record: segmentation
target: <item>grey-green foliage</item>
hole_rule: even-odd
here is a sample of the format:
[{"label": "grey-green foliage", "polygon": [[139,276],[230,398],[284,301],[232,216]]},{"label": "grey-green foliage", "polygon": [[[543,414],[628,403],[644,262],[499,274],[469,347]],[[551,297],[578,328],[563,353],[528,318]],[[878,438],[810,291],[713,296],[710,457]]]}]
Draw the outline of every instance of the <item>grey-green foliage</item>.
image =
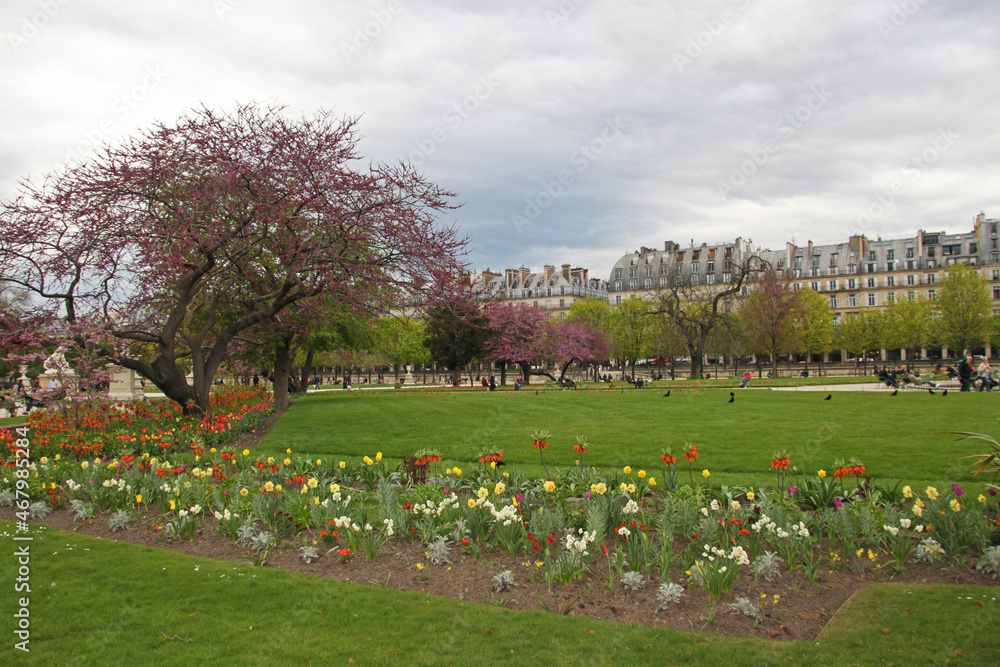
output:
[{"label": "grey-green foliage", "polygon": [[931,537],[927,537],[922,539],[914,550],[914,560],[931,564],[933,564],[937,559],[947,554],[938,541]]},{"label": "grey-green foliage", "polygon": [[398,492],[389,484],[380,484],[376,492],[379,514],[382,519],[391,519],[395,526],[402,527],[406,525],[407,519],[405,512],[402,508],[402,504],[398,498]]},{"label": "grey-green foliage", "polygon": [[451,562],[448,554],[450,543],[446,537],[442,536],[438,536],[435,540],[428,545],[428,549],[429,559],[432,564],[440,566]]},{"label": "grey-green foliage", "polygon": [[93,507],[78,499],[70,500],[70,507],[71,515],[74,521],[84,521],[90,518],[93,514]]},{"label": "grey-green foliage", "polygon": [[657,592],[657,598],[658,604],[656,611],[662,610],[669,604],[680,604],[681,598],[684,594],[684,588],[678,584],[669,582],[665,582],[660,585]]},{"label": "grey-green foliage", "polygon": [[29,510],[29,518],[34,519],[41,519],[46,517],[51,512],[51,508],[48,503],[41,501],[30,503]]},{"label": "grey-green foliage", "polygon": [[627,591],[636,591],[641,589],[645,586],[645,581],[642,574],[636,571],[624,572],[621,579],[621,582]]},{"label": "grey-green foliage", "polygon": [[609,529],[608,518],[608,507],[606,502],[590,502],[587,507],[586,525],[585,528],[586,532],[595,534],[594,542],[601,542],[607,534]]},{"label": "grey-green foliage", "polygon": [[541,536],[546,536],[553,532],[556,533],[565,532],[567,522],[561,509],[557,507],[550,510],[544,511],[535,510],[531,512],[529,522],[529,531],[534,533],[537,538],[541,541]]},{"label": "grey-green foliage", "polygon": [[0,491],[0,506],[13,506],[15,502],[15,492],[11,489],[4,489]]},{"label": "grey-green foliage", "polygon": [[249,546],[251,550],[259,553],[268,551],[274,543],[274,537],[266,531],[262,530],[253,534],[249,541]]},{"label": "grey-green foliage", "polygon": [[514,579],[514,576],[511,570],[504,570],[493,577],[492,582],[494,590],[498,593],[510,590],[512,587],[517,585]]},{"label": "grey-green foliage", "polygon": [[755,620],[761,620],[761,613],[758,605],[752,602],[747,597],[737,597],[734,603],[728,605],[730,613],[738,613]]},{"label": "grey-green foliage", "polygon": [[122,530],[127,530],[132,519],[128,512],[124,510],[119,510],[114,514],[110,516],[108,524],[113,533]]},{"label": "grey-green foliage", "polygon": [[657,521],[658,528],[664,535],[669,533],[687,535],[694,533],[702,518],[699,505],[692,500],[676,496],[666,496],[663,502],[663,510]]},{"label": "grey-green foliage", "polygon": [[976,569],[991,575],[994,580],[1000,575],[1000,546],[991,546],[985,550],[976,566]]},{"label": "grey-green foliage", "polygon": [[308,564],[319,558],[319,553],[316,547],[309,545],[300,546],[300,558]]},{"label": "grey-green foliage", "polygon": [[769,582],[773,582],[776,578],[780,577],[780,565],[782,562],[782,558],[772,551],[766,551],[758,555],[751,566],[751,570],[756,577],[761,577]]}]

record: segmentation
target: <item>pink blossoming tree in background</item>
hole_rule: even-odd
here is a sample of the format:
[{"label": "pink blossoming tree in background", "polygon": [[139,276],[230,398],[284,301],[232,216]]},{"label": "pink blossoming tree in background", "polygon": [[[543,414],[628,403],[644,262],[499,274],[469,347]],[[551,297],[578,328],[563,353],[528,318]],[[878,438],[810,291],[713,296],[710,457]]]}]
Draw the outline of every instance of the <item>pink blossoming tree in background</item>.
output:
[{"label": "pink blossoming tree in background", "polygon": [[29,292],[33,300],[29,311],[37,327],[44,317],[50,339],[61,333],[72,344],[110,362],[139,372],[191,414],[208,414],[210,386],[233,341],[250,329],[320,295],[327,295],[347,309],[381,309],[415,291],[433,300],[432,286],[445,283],[462,270],[460,259],[466,242],[451,228],[439,228],[434,219],[452,197],[405,164],[360,166],[354,119],[338,119],[323,111],[310,118],[289,119],[281,108],[249,104],[227,114],[198,108],[171,125],[160,124],[83,162],[52,173],[40,184],[22,183],[19,196],[0,210],[0,282]]}]

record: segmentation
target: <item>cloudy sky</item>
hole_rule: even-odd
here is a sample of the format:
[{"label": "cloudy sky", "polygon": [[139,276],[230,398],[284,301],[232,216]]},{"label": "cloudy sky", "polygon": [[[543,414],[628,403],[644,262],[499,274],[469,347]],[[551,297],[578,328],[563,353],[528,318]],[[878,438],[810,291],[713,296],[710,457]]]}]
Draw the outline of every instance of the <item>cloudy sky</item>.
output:
[{"label": "cloudy sky", "polygon": [[361,118],[362,152],[380,162],[407,158],[454,193],[462,207],[449,216],[471,239],[469,261],[478,269],[570,263],[606,275],[620,256],[641,246],[662,247],[664,241],[712,243],[740,236],[772,249],[789,240],[838,241],[856,233],[889,238],[925,230],[968,231],[978,211],[1000,219],[1000,3],[995,0],[615,0],[510,0],[490,3],[472,0],[346,0],[266,2],[262,0],[3,0],[0,13],[4,35],[0,50],[0,198],[10,199],[22,178],[38,179],[56,166],[157,120],[168,122],[198,104],[226,110],[249,101],[280,103],[296,115],[323,108]]}]

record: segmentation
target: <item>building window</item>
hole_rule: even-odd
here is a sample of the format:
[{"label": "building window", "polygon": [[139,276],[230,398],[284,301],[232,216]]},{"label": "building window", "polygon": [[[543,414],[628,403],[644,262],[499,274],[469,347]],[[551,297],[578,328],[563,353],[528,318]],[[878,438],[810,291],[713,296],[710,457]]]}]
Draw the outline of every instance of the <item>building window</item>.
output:
[{"label": "building window", "polygon": [[895,262],[893,261],[888,261],[887,264],[887,271],[895,271]]},{"label": "building window", "polygon": [[699,275],[696,273],[692,273],[690,277],[690,284],[693,285],[698,285],[699,283]]},{"label": "building window", "polygon": [[852,279],[848,279],[848,289],[856,289],[856,283],[857,283],[856,279],[850,278]]},{"label": "building window", "polygon": [[838,304],[838,295],[834,294],[829,297],[830,301],[830,307],[835,309],[839,307]]},{"label": "building window", "polygon": [[643,272],[644,276],[650,276],[652,272],[652,267],[648,266],[645,266]]},{"label": "building window", "polygon": [[633,267],[634,268],[630,268],[629,273],[630,278],[633,278],[637,276],[637,269]]},{"label": "building window", "polygon": [[706,277],[706,283],[710,285],[715,283],[715,274],[714,272],[712,273],[708,273]]},{"label": "building window", "polygon": [[887,295],[887,303],[891,304],[896,303],[896,293],[894,292],[888,292]]},{"label": "building window", "polygon": [[839,253],[831,253],[829,267],[833,267],[837,266],[838,263]]},{"label": "building window", "polygon": [[907,259],[911,259],[914,258],[914,249],[913,247],[909,247],[907,248],[906,249],[906,255],[905,255]]},{"label": "building window", "polygon": [[932,289],[927,290],[927,295],[928,299],[934,299],[936,295],[936,290]]},{"label": "building window", "polygon": [[616,295],[616,304],[618,304],[622,303],[622,296],[620,295]]},{"label": "building window", "polygon": [[913,260],[907,260],[906,263],[906,270],[913,270],[915,267],[915,261]]},{"label": "building window", "polygon": [[706,272],[709,273],[714,273],[715,271],[715,262],[713,261],[707,261],[706,264]]},{"label": "building window", "polygon": [[837,275],[838,273],[838,267],[836,266],[830,266],[829,271],[830,275]]},{"label": "building window", "polygon": [[667,280],[665,276],[660,276],[659,279],[659,286],[664,288],[667,284]]},{"label": "building window", "polygon": [[875,273],[877,269],[876,264],[870,262],[867,266],[867,272],[870,273]]},{"label": "building window", "polygon": [[867,302],[868,306],[878,306],[877,294],[875,293],[867,293]]},{"label": "building window", "polygon": [[621,280],[617,280],[616,279],[614,289],[619,292],[622,288],[622,282]]},{"label": "building window", "polygon": [[877,278],[872,277],[868,277],[870,278],[867,278],[867,285],[865,285],[869,288],[873,288],[877,286]]},{"label": "building window", "polygon": [[819,282],[817,281],[812,281],[810,284],[810,288],[814,291],[819,291]]},{"label": "building window", "polygon": [[935,284],[936,280],[936,274],[930,273],[932,274],[927,274],[927,284]]},{"label": "building window", "polygon": [[820,265],[820,255],[813,255],[812,257],[812,261],[811,266],[814,267],[819,267]]},{"label": "building window", "polygon": [[560,299],[559,302],[559,307],[561,308],[565,308],[565,301],[564,299]]},{"label": "building window", "polygon": [[917,298],[917,294],[913,291],[909,291],[908,293],[907,291],[907,297],[908,301],[913,301]]},{"label": "building window", "polygon": [[697,261],[692,261],[691,264],[691,269],[690,269],[692,273],[698,273],[699,271],[699,262]]},{"label": "building window", "polygon": [[616,268],[615,271],[615,277],[616,279],[620,279],[622,278],[623,270],[622,268]]},{"label": "building window", "polygon": [[857,307],[858,303],[857,294],[849,294],[847,297],[847,305],[849,308],[853,308]]},{"label": "building window", "polygon": [[868,259],[871,263],[872,262],[876,261],[877,259],[876,251],[872,250],[870,250],[868,254]]},{"label": "building window", "polygon": [[632,290],[636,290],[637,288],[637,283],[636,279],[633,278],[629,280],[629,289]]},{"label": "building window", "polygon": [[969,249],[969,253],[970,255],[974,255],[977,253],[978,249],[978,244],[976,243],[970,243]]},{"label": "building window", "polygon": [[801,268],[801,262],[802,258],[801,256],[797,256],[795,257],[794,258],[794,265],[793,265],[795,269]]},{"label": "building window", "polygon": [[991,271],[991,280],[1000,280],[1000,270],[995,269]]},{"label": "building window", "polygon": [[910,286],[915,285],[916,283],[916,276],[912,275],[907,275],[906,278],[906,284]]},{"label": "building window", "polygon": [[729,283],[731,278],[731,274],[727,272],[723,272],[722,279],[723,283]]},{"label": "building window", "polygon": [[652,288],[652,279],[647,277],[648,278],[644,278],[643,285],[644,283],[644,288],[648,289]]},{"label": "building window", "polygon": [[896,286],[896,283],[895,276],[886,276],[886,284],[888,287],[892,287]]},{"label": "building window", "polygon": [[994,286],[992,292],[993,290],[993,299],[996,300],[1000,300],[1000,286]]},{"label": "building window", "polygon": [[888,249],[886,253],[886,257],[887,261],[895,260],[894,259],[894,249]]},{"label": "building window", "polygon": [[838,289],[838,281],[836,280],[832,280],[828,281],[828,288],[830,291],[834,291]]}]

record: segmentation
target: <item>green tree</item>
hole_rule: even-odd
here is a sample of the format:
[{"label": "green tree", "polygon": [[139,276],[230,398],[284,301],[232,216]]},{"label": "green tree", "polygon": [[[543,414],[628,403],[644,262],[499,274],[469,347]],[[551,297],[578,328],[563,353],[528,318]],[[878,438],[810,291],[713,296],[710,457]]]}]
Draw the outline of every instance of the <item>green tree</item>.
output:
[{"label": "green tree", "polygon": [[[798,334],[794,350],[807,355],[806,371],[808,368],[808,355],[815,354],[822,355],[831,351],[834,338],[833,321],[829,300],[812,289],[805,289],[797,294],[797,307],[793,317]],[[819,367],[822,371],[822,360]]]},{"label": "green tree", "polygon": [[938,327],[935,320],[931,302],[923,296],[898,302],[889,305],[883,313],[885,345],[890,348],[906,350],[908,358],[914,358],[921,348],[929,347],[935,344]]},{"label": "green tree", "polygon": [[939,334],[942,344],[954,352],[964,353],[971,348],[985,344],[989,337],[992,311],[992,301],[986,280],[975,267],[964,264],[956,264],[947,269],[933,304],[938,314]]},{"label": "green tree", "polygon": [[651,310],[648,302],[638,297],[632,297],[618,304],[612,312],[609,322],[609,329],[612,352],[612,357],[619,361],[623,367],[629,366],[634,377],[636,360],[645,356],[649,349],[649,337],[654,321],[649,316]]},{"label": "green tree", "polygon": [[459,308],[448,306],[440,306],[430,311],[426,324],[424,344],[429,351],[432,359],[454,373],[453,384],[457,385],[459,381],[456,371],[484,355],[484,344],[489,335],[487,318],[472,304]]},{"label": "green tree", "polygon": [[427,358],[428,352],[423,343],[425,336],[424,326],[417,320],[405,316],[401,317],[390,316],[380,319],[376,328],[376,342],[374,352],[387,363],[393,366],[394,378],[398,378],[399,367],[405,364],[416,364]]},{"label": "green tree", "polygon": [[837,346],[846,351],[849,355],[863,359],[864,371],[867,375],[867,362],[869,354],[881,348],[882,330],[882,315],[876,311],[862,310],[860,312],[843,317],[835,329],[834,341]]}]

